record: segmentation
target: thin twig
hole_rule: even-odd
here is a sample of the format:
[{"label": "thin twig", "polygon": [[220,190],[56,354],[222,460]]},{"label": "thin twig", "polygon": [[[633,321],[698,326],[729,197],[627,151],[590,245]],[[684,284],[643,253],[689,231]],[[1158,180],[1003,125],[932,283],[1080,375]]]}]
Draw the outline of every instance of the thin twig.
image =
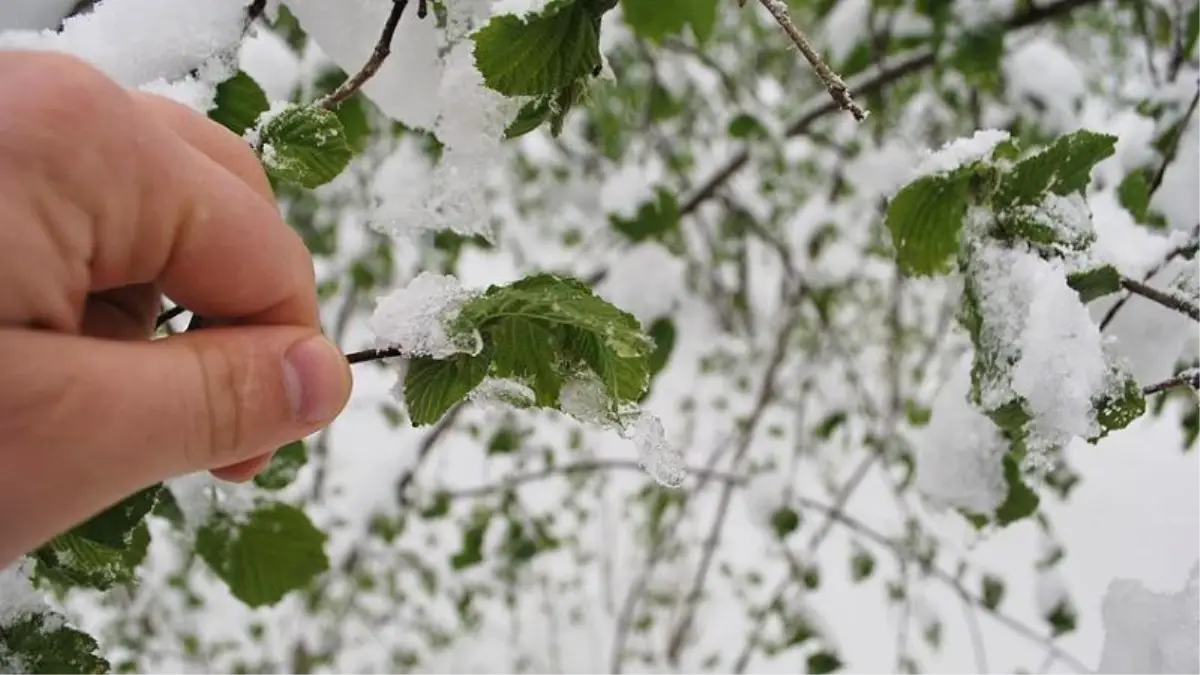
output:
[{"label": "thin twig", "polygon": [[[880,90],[905,76],[922,71],[934,65],[936,58],[935,50],[928,48],[917,48],[896,58],[891,62],[869,70],[852,78],[846,86],[849,94],[864,96]],[[705,180],[680,207],[680,217],[690,213],[716,194],[717,190],[749,163],[750,149],[744,146]],[[1011,31],[1033,26],[1065,15],[1081,7],[1097,4],[1100,0],[1062,0],[1054,4],[1033,6],[1010,17],[999,27]],[[805,133],[815,122],[842,108],[826,95],[805,104],[799,116],[786,128],[785,137],[791,137]]]},{"label": "thin twig", "polygon": [[410,503],[408,491],[415,479],[417,473],[429,456],[433,448],[445,433],[453,426],[458,416],[465,407],[465,401],[454,405],[422,439],[418,446],[417,455],[413,463],[396,482],[396,502],[402,507],[407,507]]},{"label": "thin twig", "polygon": [[[1179,257],[1192,257],[1196,255],[1198,246],[1200,242],[1200,223],[1193,227],[1189,241],[1171,250],[1162,261],[1143,276],[1142,281],[1148,282],[1174,260]],[[1133,293],[1126,293],[1115,303],[1106,312],[1099,325],[1099,329],[1103,331],[1109,326],[1122,307],[1133,297]]]},{"label": "thin twig", "polygon": [[1121,278],[1121,286],[1130,292],[1146,298],[1162,306],[1190,317],[1195,321],[1200,322],[1200,308],[1183,298],[1154,288],[1144,283],[1128,278]]},{"label": "thin twig", "polygon": [[866,119],[868,113],[855,103],[844,81],[831,69],[817,52],[807,37],[793,22],[786,4],[783,0],[759,0],[760,4],[768,11],[802,53],[824,85],[830,96],[842,110],[849,112],[858,122]]},{"label": "thin twig", "polygon": [[[587,460],[559,466],[549,467],[539,471],[509,476],[498,482],[474,487],[448,491],[443,494],[452,499],[481,497],[509,490],[523,484],[547,479],[555,476],[609,470],[627,470],[641,472],[645,472],[636,460],[605,459],[603,460]],[[696,476],[703,476],[736,486],[744,485],[746,481],[745,477],[701,467],[685,467],[686,473]]]},{"label": "thin twig", "polygon": [[[694,620],[696,607],[702,594],[731,502],[733,484],[726,483],[720,496],[716,514],[703,545],[699,563],[689,591],[685,598],[681,616],[669,638],[666,653],[669,663],[678,664],[680,651]],[[800,297],[795,297],[791,313],[778,333],[758,395],[750,416],[742,427],[742,432],[730,466],[736,468],[743,459],[751,446],[759,423],[776,395],[778,373],[788,351],[792,335],[800,317],[799,305]]]},{"label": "thin twig", "polygon": [[[408,3],[408,0],[393,0],[393,4],[378,40],[368,60],[357,73],[351,76],[332,92],[318,100],[315,105],[326,110],[333,110],[359,90],[369,79],[375,75],[391,52],[391,45],[398,24]],[[425,0],[421,0],[418,15],[424,17]]]},{"label": "thin twig", "polygon": [[363,350],[346,354],[347,361],[351,364],[355,364],[392,358],[398,358],[403,356],[403,352],[397,347],[391,347],[387,348],[375,348]]},{"label": "thin twig", "polygon": [[1156,172],[1149,185],[1148,195],[1153,196],[1161,186],[1168,166],[1173,162],[1178,152],[1179,144],[1188,126],[1188,122],[1200,103],[1200,89],[1197,89],[1190,102],[1186,111],[1177,124],[1173,137],[1165,152]]},{"label": "thin twig", "polygon": [[1200,390],[1200,368],[1182,372],[1173,377],[1158,383],[1147,386],[1142,389],[1142,395],[1148,396],[1185,386],[1192,388],[1194,390]]},{"label": "thin twig", "polygon": [[176,305],[158,315],[155,325],[156,329],[161,328],[170,321],[187,311],[183,306]]}]

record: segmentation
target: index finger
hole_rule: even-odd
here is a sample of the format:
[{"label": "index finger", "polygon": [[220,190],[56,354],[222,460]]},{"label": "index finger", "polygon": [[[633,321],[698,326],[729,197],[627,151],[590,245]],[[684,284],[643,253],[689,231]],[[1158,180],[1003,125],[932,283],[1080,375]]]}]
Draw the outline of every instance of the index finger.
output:
[{"label": "index finger", "polygon": [[[53,218],[30,226],[52,228],[51,236],[73,245],[58,247],[69,269],[86,269],[87,289],[73,289],[71,295],[157,281],[166,294],[199,314],[257,323],[319,326],[312,261],[300,237],[283,222],[274,202],[182,137],[179,131],[135,102],[134,98],[102,74],[75,58],[48,53],[0,52],[0,161],[9,163],[9,172],[48,189],[30,190],[25,198],[73,205],[84,218]],[[62,204],[34,204],[33,214],[62,214]],[[207,120],[180,118],[171,124],[208,124]]]}]

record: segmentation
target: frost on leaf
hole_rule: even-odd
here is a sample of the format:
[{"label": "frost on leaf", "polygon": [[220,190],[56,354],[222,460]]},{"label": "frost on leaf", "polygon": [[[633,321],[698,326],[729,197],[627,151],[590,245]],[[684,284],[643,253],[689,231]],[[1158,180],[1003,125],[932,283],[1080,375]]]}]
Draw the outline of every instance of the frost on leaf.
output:
[{"label": "frost on leaf", "polygon": [[331,181],[345,169],[353,155],[341,123],[334,113],[313,106],[277,105],[261,115],[254,130],[250,132],[260,153],[263,166],[274,177],[311,189]]},{"label": "frost on leaf", "polygon": [[988,129],[976,131],[970,138],[959,138],[945,144],[937,150],[929,153],[918,165],[914,171],[915,177],[937,174],[947,174],[982,161],[988,160],[999,145],[1010,139],[1010,134],[1002,130]]},{"label": "frost on leaf", "polygon": [[612,403],[601,381],[593,373],[588,376],[575,377],[566,381],[561,388],[559,402],[561,411],[580,421],[601,426],[613,426]]},{"label": "frost on leaf", "polygon": [[624,430],[623,435],[633,439],[637,447],[639,455],[639,465],[660,484],[667,487],[677,487],[681,485],[686,476],[683,460],[683,454],[678,447],[668,442],[661,421],[656,417],[643,412]]},{"label": "frost on leaf", "polygon": [[449,327],[472,294],[461,287],[456,277],[423,272],[408,284],[379,299],[369,324],[377,339],[377,345],[382,348],[396,347],[405,357],[425,356],[435,359],[443,359],[458,353],[477,354],[482,347],[481,338],[477,331],[458,333],[449,331]]},{"label": "frost on leaf", "polygon": [[1200,563],[1192,568],[1186,586],[1174,593],[1155,593],[1136,580],[1116,580],[1111,583],[1102,603],[1102,614],[1105,636],[1097,672],[1103,673],[1200,673],[1200,652],[1196,635],[1200,632]]}]

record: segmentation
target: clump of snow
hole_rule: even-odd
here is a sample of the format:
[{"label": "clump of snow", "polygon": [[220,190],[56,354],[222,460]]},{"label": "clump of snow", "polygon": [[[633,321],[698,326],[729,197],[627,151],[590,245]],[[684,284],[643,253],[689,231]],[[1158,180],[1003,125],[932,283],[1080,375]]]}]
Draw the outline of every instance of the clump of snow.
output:
[{"label": "clump of snow", "polygon": [[[51,50],[71,54],[88,62],[127,88],[147,87],[151,91],[165,93],[186,103],[211,104],[211,96],[198,96],[198,88],[214,89],[217,83],[233,74],[236,52],[245,23],[245,2],[241,0],[105,0],[91,11],[65,20],[61,31],[17,31],[0,34],[0,48]],[[200,78],[187,82],[192,70],[199,70]],[[178,81],[182,91],[174,91],[171,83]]]},{"label": "clump of snow", "polygon": [[1035,598],[1039,614],[1044,617],[1049,616],[1072,606],[1066,583],[1060,571],[1056,567],[1040,571],[1037,577],[1035,591]]},{"label": "clump of snow", "polygon": [[38,592],[32,586],[30,578],[34,565],[33,558],[25,557],[0,570],[0,629],[28,615],[46,611],[47,605]]},{"label": "clump of snow", "polygon": [[646,323],[661,317],[672,311],[685,293],[685,281],[686,265],[680,257],[672,254],[658,242],[642,242],[622,251],[620,257],[614,260],[604,281],[597,289],[599,295]]},{"label": "clump of snow", "polygon": [[1009,133],[1002,130],[989,129],[976,131],[970,138],[959,138],[945,144],[937,150],[928,153],[916,167],[913,178],[933,174],[950,172],[974,162],[989,158],[996,146],[1010,138]]},{"label": "clump of snow", "polygon": [[951,378],[942,388],[933,402],[930,420],[917,446],[916,483],[918,490],[930,501],[942,506],[960,508],[973,513],[992,513],[1003,501],[1007,493],[1002,464],[1008,445],[997,426],[969,401],[971,360],[968,354],[958,365]]},{"label": "clump of snow", "polygon": [[376,336],[379,347],[396,347],[406,356],[428,356],[439,360],[458,353],[477,354],[482,347],[482,339],[476,331],[468,335],[450,335],[445,328],[457,315],[463,304],[473,296],[470,292],[462,288],[454,276],[423,272],[408,284],[378,299],[376,308],[369,322],[370,328]]},{"label": "clump of snow", "polygon": [[493,0],[491,11],[492,15],[510,14],[520,16],[538,13],[545,9],[552,0]]},{"label": "clump of snow", "polygon": [[262,88],[269,100],[288,100],[299,81],[300,71],[300,59],[283,38],[273,31],[263,27],[255,31],[242,42],[238,55],[240,69],[256,81]]},{"label": "clump of snow", "polygon": [[583,422],[609,427],[613,426],[611,407],[611,401],[601,381],[589,372],[590,377],[582,376],[567,380],[560,389],[559,400],[560,409],[565,413]]},{"label": "clump of snow", "polygon": [[682,451],[676,446],[668,442],[661,421],[655,416],[643,412],[624,430],[623,435],[634,440],[639,454],[638,465],[660,484],[666,487],[679,487],[687,476],[684,466]]},{"label": "clump of snow", "polygon": [[1151,591],[1138,581],[1121,579],[1111,583],[1103,601],[1102,610],[1105,638],[1097,671],[1103,673],[1200,673],[1200,641],[1196,638],[1200,631],[1200,563],[1192,568],[1187,583],[1179,592],[1162,594]]},{"label": "clump of snow", "polygon": [[1013,208],[1013,214],[1028,219],[1053,233],[1056,240],[1073,247],[1086,247],[1095,241],[1095,233],[1093,228],[1091,211],[1082,195],[1074,193],[1065,196],[1048,193],[1041,203],[1034,205],[1023,205]]},{"label": "clump of snow", "polygon": [[533,406],[536,400],[536,393],[526,384],[514,379],[487,377],[470,393],[469,398],[474,403],[495,403],[523,408]]},{"label": "clump of snow", "polygon": [[984,244],[973,254],[970,272],[981,315],[980,345],[997,359],[980,378],[980,404],[987,410],[995,410],[1022,397],[1032,417],[1027,428],[1027,446],[1033,455],[1068,443],[1075,436],[1091,437],[1100,432],[1091,402],[1108,391],[1110,380],[1101,334],[1074,290],[1067,285],[1066,272],[1060,261],[1047,261],[1024,249]]},{"label": "clump of snow", "polygon": [[1002,62],[1007,97],[1016,109],[1027,114],[1029,118],[1040,121],[1043,130],[1051,134],[1065,133],[1074,130],[1079,120],[1077,109],[1086,90],[1084,77],[1074,57],[1066,51],[1062,45],[1051,39],[1039,37],[1007,50]]}]

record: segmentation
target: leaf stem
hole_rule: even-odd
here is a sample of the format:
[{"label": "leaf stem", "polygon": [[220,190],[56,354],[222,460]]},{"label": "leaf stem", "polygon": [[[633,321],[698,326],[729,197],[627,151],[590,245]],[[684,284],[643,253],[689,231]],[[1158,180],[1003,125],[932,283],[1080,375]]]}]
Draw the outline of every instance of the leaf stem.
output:
[{"label": "leaf stem", "polygon": [[824,85],[830,96],[842,110],[849,111],[857,121],[864,121],[869,113],[855,103],[846,85],[839,75],[832,70],[815,49],[808,38],[793,22],[784,0],[759,0],[760,4],[769,12],[804,56]]},{"label": "leaf stem", "polygon": [[[315,106],[331,111],[361,89],[369,79],[375,75],[391,52],[391,46],[397,26],[408,4],[408,0],[393,0],[392,8],[370,57],[358,72],[348,78],[332,92],[317,101]],[[427,15],[427,0],[419,0],[418,17],[423,18]]]},{"label": "leaf stem", "polygon": [[1148,396],[1160,393],[1176,388],[1186,386],[1196,390],[1200,390],[1200,368],[1195,368],[1180,373],[1173,377],[1158,383],[1146,386],[1142,390],[1143,396]]},{"label": "leaf stem", "polygon": [[403,355],[398,347],[391,347],[379,349],[368,349],[345,354],[347,361],[351,364],[355,364],[392,358],[400,357]]}]

